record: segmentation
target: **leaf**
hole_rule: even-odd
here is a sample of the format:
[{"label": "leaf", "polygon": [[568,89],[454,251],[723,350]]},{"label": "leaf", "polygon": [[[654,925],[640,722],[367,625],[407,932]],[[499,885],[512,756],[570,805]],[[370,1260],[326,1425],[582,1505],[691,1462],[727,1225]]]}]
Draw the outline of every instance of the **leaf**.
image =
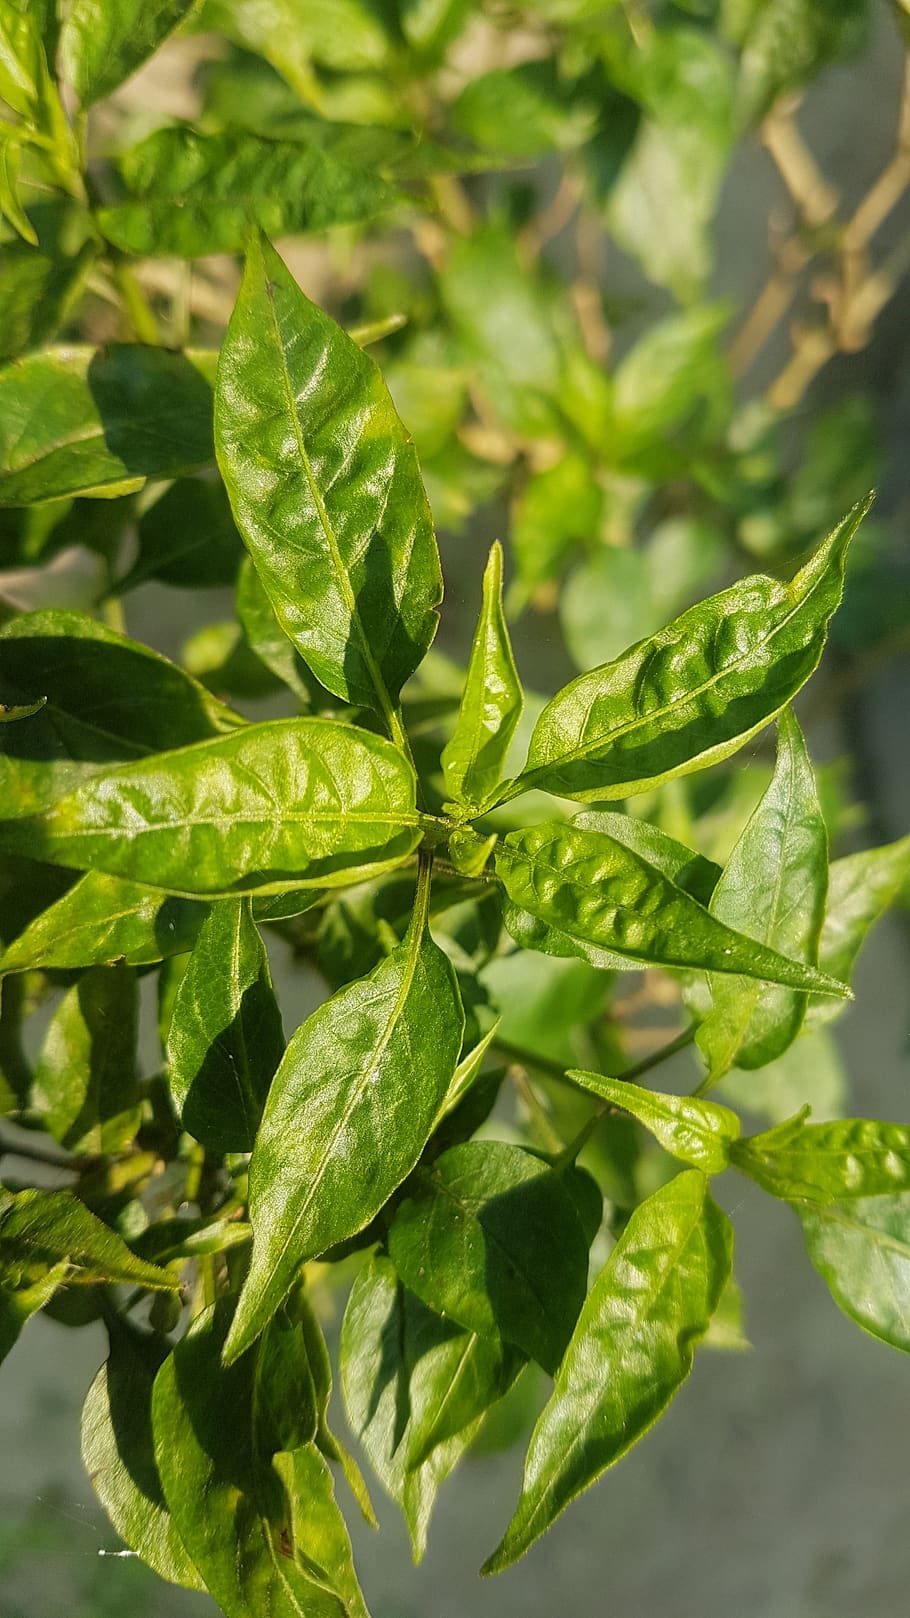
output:
[{"label": "leaf", "polygon": [[82,1459],[91,1482],[111,1522],[124,1541],[161,1578],[189,1589],[206,1589],[184,1547],[166,1505],[155,1460],[151,1419],[151,1400],[154,1378],[168,1351],[160,1338],[141,1332],[114,1316],[108,1324],[109,1356],[90,1387],[82,1412],[81,1443]]},{"label": "leaf", "polygon": [[724,30],[741,52],[737,94],[742,122],[754,122],[767,112],[777,96],[813,80],[828,62],[856,53],[865,38],[868,14],[867,0],[840,0],[833,6],[817,7],[812,0],[731,0],[723,9]]},{"label": "leaf", "polygon": [[51,1136],[73,1153],[99,1156],[115,1154],[131,1143],[140,1122],[138,1077],[136,1069],[137,1007],[135,973],[130,967],[123,966],[91,968],[68,990],[50,1022],[35,1070],[33,1102]]},{"label": "leaf", "polygon": [[281,627],[268,596],[250,557],[245,555],[239,571],[235,603],[237,615],[250,648],[274,676],[288,686],[306,708],[311,707],[314,693],[319,691],[308,668]]},{"label": "leaf", "polygon": [[174,748],[232,731],[243,722],[182,670],[153,651],[119,635],[84,614],[55,610],[21,614],[0,627],[0,700],[14,706],[43,700],[33,717],[3,729],[0,740],[0,814],[25,816],[45,807],[108,764]]},{"label": "leaf", "polygon": [[758,1071],[742,1072],[734,1069],[720,1081],[723,1096],[735,1105],[773,1123],[785,1122],[802,1104],[809,1103],[816,1120],[842,1117],[848,1090],[848,1081],[842,1060],[832,1037],[820,1028],[802,1034],[783,1056]]},{"label": "leaf", "polygon": [[378,1525],[366,1485],[356,1461],[330,1427],[328,1421],[328,1408],[332,1390],[332,1369],[327,1346],[317,1317],[305,1289],[301,1286],[293,1296],[289,1311],[292,1318],[300,1325],[304,1338],[313,1387],[316,1416],[316,1429],[314,1440],[321,1452],[327,1459],[337,1461],[368,1525],[376,1529]]},{"label": "leaf", "polygon": [[824,1280],[838,1306],[862,1328],[892,1346],[910,1353],[910,1197],[905,1193],[797,1208],[810,1259]]},{"label": "leaf", "polygon": [[656,1093],[631,1083],[586,1071],[568,1069],[566,1077],[616,1107],[620,1107],[641,1122],[670,1154],[709,1175],[722,1172],[729,1166],[732,1143],[738,1139],[741,1127],[739,1118],[727,1108],[691,1097]]},{"label": "leaf", "polygon": [[442,765],[446,792],[453,801],[477,812],[499,785],[508,748],[521,713],[523,696],[502,607],[502,549],[494,542],[484,575],[482,610],[473,641],[467,675],[455,730],[442,752]]},{"label": "leaf", "polygon": [[670,836],[659,827],[631,815],[604,810],[585,810],[573,817],[572,824],[582,830],[603,833],[616,840],[656,868],[675,885],[707,909],[722,873],[722,867]]},{"label": "leaf", "polygon": [[[8,243],[0,256],[0,360],[2,364],[43,343],[59,329],[80,292],[86,275],[96,255],[97,247],[89,240],[72,256],[64,256],[54,250],[57,244],[49,241],[46,251]],[[32,208],[28,217],[34,216],[38,229],[40,246],[44,249],[38,209]]]},{"label": "leaf", "polygon": [[418,1168],[408,1188],[409,1195],[398,1205],[388,1235],[388,1252],[404,1285],[435,1312],[482,1336],[513,1344],[553,1374],[562,1358],[587,1290],[588,1244],[577,1211],[558,1173],[522,1148],[493,1141],[470,1141],[446,1151],[429,1167]]},{"label": "leaf", "polygon": [[767,1131],[740,1141],[731,1152],[732,1162],[771,1194],[789,1201],[805,1200],[822,1204],[910,1191],[910,1127],[865,1119],[846,1119],[808,1125],[801,1114]]},{"label": "leaf", "polygon": [[150,57],[193,8],[197,0],[105,0],[101,6],[94,0],[73,0],[65,16],[60,36],[60,70],[85,108],[105,98]]},{"label": "leaf", "polygon": [[313,1444],[312,1384],[299,1328],[282,1317],[273,1322],[258,1348],[227,1370],[221,1365],[221,1351],[230,1318],[230,1299],[206,1312],[164,1362],[154,1384],[152,1410],[155,1453],[165,1498],[179,1535],[226,1618],[301,1618],[365,1618],[343,1520],[334,1498],[329,1470]]},{"label": "leaf", "polygon": [[699,1172],[687,1169],[637,1207],[588,1295],[549,1401],[532,1432],[519,1505],[500,1546],[481,1571],[500,1572],[524,1554],[574,1498],[617,1461],[654,1425],[690,1372],[695,1344],[705,1335],[730,1273],[734,1232],[724,1214],[707,1196],[707,1181]]},{"label": "leaf", "polygon": [[543,924],[539,943],[523,936],[527,947],[549,947],[554,929],[560,953],[587,953],[587,945],[647,964],[731,972],[803,989],[818,988],[824,978],[824,992],[843,995],[849,991],[812,967],[795,962],[725,926],[645,859],[610,836],[555,820],[508,834],[497,851],[496,871],[513,903]]},{"label": "leaf", "polygon": [[288,1292],[299,1265],[364,1228],[415,1165],[429,1137],[458,1060],[465,1021],[453,969],[425,929],[427,887],[424,883],[407,937],[365,978],[348,985],[313,1013],[292,1038],[271,1088],[250,1164],[249,1201],[254,1240],[251,1266],[238,1306],[227,1349],[231,1360],[253,1341]]},{"label": "leaf", "polygon": [[65,345],[31,354],[0,371],[0,507],[25,505],[73,496],[117,494],[127,484],[135,488],[148,477],[172,477],[213,462],[212,387],[215,356],[204,351],[171,352],[159,347],[113,344],[103,349]]},{"label": "leaf", "polygon": [[205,905],[171,897],[91,870],[79,879],[71,889],[24,928],[0,957],[0,974],[50,968],[88,967],[122,960],[133,966],[147,964],[190,950],[207,911]]},{"label": "leaf", "polygon": [[250,1151],[267,1093],[285,1048],[280,1011],[273,991],[265,949],[252,916],[250,899],[231,899],[215,904],[203,923],[177,993],[167,1041],[168,1083],[184,1128],[214,1153]]},{"label": "leaf", "polygon": [[229,735],[102,772],[39,815],[0,823],[0,848],[80,869],[98,869],[139,883],[193,897],[345,885],[390,868],[412,853],[420,838],[413,771],[402,755],[382,738],[328,720],[300,719],[250,725]]},{"label": "leaf", "polygon": [[261,0],[252,8],[243,0],[208,0],[205,15],[207,26],[224,32],[251,51],[264,57],[308,103],[319,93],[313,69],[314,61],[337,71],[356,73],[383,66],[390,42],[369,0],[309,0],[303,16],[297,0]]},{"label": "leaf", "polygon": [[435,632],[442,585],[437,547],[415,452],[374,363],[337,325],[306,299],[272,248],[257,238],[249,248],[243,283],[222,349],[217,381],[216,428],[218,458],[238,526],[283,628],[321,683],[337,697],[371,708],[390,721],[401,686],[423,659]]},{"label": "leaf", "polygon": [[47,698],[43,697],[22,705],[12,706],[4,704],[0,706],[0,723],[8,723],[31,717],[45,706]]},{"label": "leaf", "polygon": [[7,1195],[0,1205],[0,1272],[7,1274],[11,1266],[35,1274],[62,1265],[65,1284],[123,1283],[159,1291],[178,1290],[179,1280],[163,1270],[136,1257],[119,1236],[86,1208],[70,1191],[49,1191],[30,1189]]},{"label": "leaf", "polygon": [[579,800],[623,798],[729,757],[783,708],[811,675],[822,653],[828,620],[840,601],[846,549],[869,505],[866,501],[853,509],[788,586],[762,576],[751,577],[690,609],[661,632],[631,648],[623,656],[572,681],[543,709],[533,733],[526,768],[499,801],[534,787]]},{"label": "leaf", "polygon": [[502,156],[535,157],[552,150],[567,151],[584,144],[593,135],[600,121],[601,111],[597,97],[578,82],[564,82],[553,59],[526,62],[507,70],[493,70],[470,80],[449,110],[453,127],[471,141]]},{"label": "leaf", "polygon": [[5,126],[0,134],[0,212],[23,240],[35,248],[38,244],[38,238],[20,199],[20,178],[21,144],[9,134]]},{"label": "leaf", "polygon": [[137,525],[139,553],[126,574],[117,581],[116,591],[121,594],[152,578],[181,588],[203,588],[234,583],[244,552],[222,483],[197,478],[177,480],[142,514]]},{"label": "leaf", "polygon": [[[727,925],[794,960],[817,964],[828,882],[827,833],[812,768],[798,723],[789,709],[779,715],[777,763],[772,781],[741,835],[714,890],[710,913]],[[784,988],[761,988],[754,980],[711,977],[712,1009],[695,1036],[708,1066],[708,1081],[713,1082],[733,1066],[750,1071],[780,1057],[797,1037],[806,1015],[807,995]]]},{"label": "leaf", "polygon": [[52,1267],[41,1270],[31,1278],[23,1279],[17,1270],[11,1275],[0,1258],[0,1364],[4,1360],[17,1340],[27,1320],[46,1305],[68,1277],[68,1266],[65,1260]]},{"label": "leaf", "polygon": [[[894,843],[849,855],[832,863],[829,872],[827,906],[819,949],[819,965],[849,983],[854,964],[870,930],[897,899],[910,875],[910,835]],[[807,1014],[807,1023],[811,1028],[834,1019],[828,1002],[812,1001]]]},{"label": "leaf", "polygon": [[729,388],[725,365],[718,352],[718,336],[729,319],[730,310],[721,304],[702,304],[679,312],[652,324],[617,367],[614,379],[614,406],[619,440],[618,455],[624,460],[642,449],[653,450],[653,441],[691,415],[699,400],[720,396],[723,400]]},{"label": "leaf", "polygon": [[96,216],[103,235],[122,250],[145,256],[175,255],[184,258],[242,250],[254,225],[272,237],[324,231],[327,227],[369,219],[395,201],[395,192],[375,169],[354,164],[328,146],[291,140],[268,139],[238,128],[208,134],[185,124],[157,130],[119,160],[130,198],[100,209]]},{"label": "leaf", "polygon": [[423,1557],[429,1518],[437,1491],[475,1436],[485,1413],[508,1389],[523,1366],[521,1355],[439,1318],[402,1287],[388,1258],[375,1255],[355,1279],[342,1324],[340,1359],[342,1383],[347,1417],[379,1480],[405,1514],[416,1561]]}]

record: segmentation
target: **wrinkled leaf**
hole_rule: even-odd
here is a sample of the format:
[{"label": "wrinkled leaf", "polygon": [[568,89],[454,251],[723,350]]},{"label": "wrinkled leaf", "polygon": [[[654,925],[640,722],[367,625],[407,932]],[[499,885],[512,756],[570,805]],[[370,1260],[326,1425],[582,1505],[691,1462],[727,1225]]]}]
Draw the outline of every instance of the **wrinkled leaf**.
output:
[{"label": "wrinkled leaf", "polygon": [[786,1200],[824,1203],[910,1191],[910,1126],[865,1119],[847,1119],[807,1125],[804,1116],[800,1115],[769,1130],[738,1142],[731,1154],[736,1165],[769,1192]]},{"label": "wrinkled leaf", "polygon": [[737,1140],[741,1127],[739,1118],[727,1108],[691,1097],[652,1092],[637,1085],[585,1071],[569,1069],[566,1076],[587,1090],[638,1119],[670,1154],[709,1175],[722,1172],[729,1165],[731,1144]]},{"label": "wrinkled leaf", "polygon": [[0,958],[0,973],[38,969],[83,967],[123,961],[135,966],[155,962],[190,949],[207,911],[203,904],[172,897],[90,870],[62,898],[40,913],[13,941]]},{"label": "wrinkled leaf", "polygon": [[484,575],[482,608],[474,639],[456,727],[442,754],[445,789],[452,801],[479,809],[499,785],[507,750],[521,713],[523,697],[502,607],[502,550],[497,542],[492,548]]}]

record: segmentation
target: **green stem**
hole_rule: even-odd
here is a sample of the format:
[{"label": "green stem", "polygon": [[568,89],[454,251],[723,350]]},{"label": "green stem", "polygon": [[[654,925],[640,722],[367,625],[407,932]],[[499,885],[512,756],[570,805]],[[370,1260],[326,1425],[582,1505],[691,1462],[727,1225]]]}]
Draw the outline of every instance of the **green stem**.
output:
[{"label": "green stem", "polygon": [[161,337],[154,314],[130,264],[125,260],[115,259],[113,265],[113,275],[121,294],[125,308],[136,336],[140,342],[153,346],[161,346]]}]

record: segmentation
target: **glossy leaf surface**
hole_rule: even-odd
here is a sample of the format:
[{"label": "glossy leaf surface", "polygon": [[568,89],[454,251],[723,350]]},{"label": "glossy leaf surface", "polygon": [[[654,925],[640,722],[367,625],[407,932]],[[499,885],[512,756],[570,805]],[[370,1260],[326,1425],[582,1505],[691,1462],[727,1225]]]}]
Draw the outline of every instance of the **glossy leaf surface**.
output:
[{"label": "glossy leaf surface", "polygon": [[731,1144],[739,1137],[741,1126],[739,1118],[727,1108],[691,1097],[657,1093],[628,1082],[581,1070],[568,1069],[567,1077],[587,1090],[638,1119],[670,1154],[709,1175],[722,1172],[729,1165]]},{"label": "glossy leaf surface", "polygon": [[660,633],[634,646],[620,658],[573,681],[545,707],[535,728],[525,769],[509,793],[534,787],[581,800],[623,798],[728,757],[775,716],[809,678],[821,656],[829,620],[841,598],[846,550],[868,506],[867,501],[850,512],[788,586],[760,575],[748,579],[690,609]]},{"label": "glossy leaf surface", "polygon": [[456,728],[442,753],[445,789],[451,799],[467,806],[481,806],[499,784],[508,747],[521,713],[523,698],[502,606],[502,551],[498,543],[493,545],[484,575],[482,609],[473,642]]},{"label": "glossy leaf surface", "polygon": [[337,325],[307,300],[274,251],[259,240],[249,248],[245,276],[221,353],[217,385],[216,430],[219,462],[239,528],[284,629],[319,680],[338,697],[370,707],[389,718],[402,684],[420,663],[433,638],[442,586],[438,553],[415,452],[374,363]]},{"label": "glossy leaf surface", "polygon": [[408,1197],[398,1206],[388,1235],[389,1254],[405,1286],[437,1313],[485,1337],[502,1338],[554,1374],[568,1342],[586,1293],[589,1246],[575,1206],[558,1174],[522,1148],[493,1141],[470,1141],[446,1151],[431,1167],[417,1170]]},{"label": "glossy leaf surface", "polygon": [[122,961],[135,966],[155,962],[190,949],[207,912],[204,904],[168,896],[104,874],[89,871],[62,898],[39,913],[0,956],[0,973],[38,969],[84,967]]},{"label": "glossy leaf surface", "polygon": [[74,0],[66,14],[60,37],[60,69],[85,107],[108,95],[143,63],[190,12],[197,0],[105,0],[100,7],[96,0]]},{"label": "glossy leaf surface", "polygon": [[655,1423],[690,1372],[695,1345],[704,1336],[730,1273],[733,1237],[727,1217],[707,1198],[707,1181],[699,1172],[687,1169],[637,1207],[588,1296],[548,1402],[532,1433],[519,1505],[501,1545],[485,1565],[484,1572],[499,1572],[523,1555],[573,1499],[627,1452]]},{"label": "glossy leaf surface", "polygon": [[397,864],[415,848],[420,836],[414,804],[414,775],[405,758],[381,738],[328,721],[305,719],[252,724],[228,736],[97,774],[85,786],[59,800],[42,814],[0,824],[0,848],[80,869],[96,869],[168,891],[201,897],[351,883]]},{"label": "glossy leaf surface", "polygon": [[266,953],[252,916],[250,899],[232,899],[216,903],[203,923],[176,995],[167,1043],[169,1087],[185,1129],[214,1153],[251,1151],[256,1130],[270,1084],[285,1048],[280,1011],[273,991]]},{"label": "glossy leaf surface", "polygon": [[798,1209],[809,1256],[840,1308],[866,1331],[904,1352],[910,1352],[910,1197],[904,1192]]},{"label": "glossy leaf surface", "polygon": [[772,1194],[786,1200],[825,1203],[853,1198],[865,1198],[910,1191],[910,1126],[865,1119],[848,1119],[812,1124],[799,1116],[738,1143],[732,1154],[735,1164]]},{"label": "glossy leaf surface", "polygon": [[97,967],[85,972],[66,994],[51,1020],[35,1070],[34,1100],[52,1137],[77,1154],[103,1155],[119,1152],[132,1140],[139,1123],[139,1095],[136,1066],[137,1008],[135,972],[124,964],[113,967]]},{"label": "glossy leaf surface", "polygon": [[71,1192],[28,1189],[12,1195],[6,1192],[0,1205],[0,1269],[14,1263],[26,1274],[30,1269],[36,1273],[63,1264],[66,1283],[122,1282],[155,1290],[175,1290],[179,1282],[163,1270],[136,1257],[119,1236],[86,1208]]}]

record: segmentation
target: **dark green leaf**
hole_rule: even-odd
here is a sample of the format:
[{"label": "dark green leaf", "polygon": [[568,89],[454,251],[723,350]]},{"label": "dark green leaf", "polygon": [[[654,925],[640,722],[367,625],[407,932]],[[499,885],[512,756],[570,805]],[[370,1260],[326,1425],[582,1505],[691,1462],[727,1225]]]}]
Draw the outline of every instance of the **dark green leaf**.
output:
[{"label": "dark green leaf", "polygon": [[727,1108],[691,1097],[652,1092],[637,1085],[585,1071],[569,1069],[567,1077],[599,1097],[631,1114],[651,1132],[668,1153],[709,1175],[722,1172],[729,1165],[731,1144],[740,1136],[740,1119]]},{"label": "dark green leaf", "polygon": [[470,1141],[445,1152],[431,1167],[418,1169],[389,1229],[389,1254],[405,1286],[432,1309],[469,1330],[515,1345],[553,1374],[561,1360],[586,1294],[589,1247],[577,1212],[558,1173],[520,1147],[492,1141]]},{"label": "dark green leaf", "polygon": [[4,244],[0,260],[0,363],[4,364],[45,341],[59,329],[79,291],[96,253],[94,243],[87,243],[71,258],[57,258],[33,249]]},{"label": "dark green leaf", "polygon": [[820,1206],[798,1207],[809,1256],[829,1288],[836,1303],[866,1331],[899,1349],[910,1353],[910,1195],[882,1195]]},{"label": "dark green leaf", "polygon": [[167,896],[92,870],[79,879],[71,889],[20,932],[0,958],[0,973],[28,971],[35,969],[85,967],[123,960],[132,965],[148,964],[191,949],[207,910],[203,904]]},{"label": "dark green leaf", "polygon": [[63,1264],[67,1284],[91,1284],[97,1282],[121,1282],[155,1290],[176,1290],[179,1284],[176,1278],[159,1268],[136,1257],[119,1236],[86,1208],[70,1191],[48,1191],[29,1188],[14,1195],[5,1194],[0,1207],[0,1271],[7,1275],[12,1266],[21,1269],[24,1280],[31,1271],[37,1280],[39,1272]]},{"label": "dark green leaf", "polygon": [[214,1153],[250,1151],[267,1093],[285,1047],[279,1008],[273,992],[266,953],[252,916],[250,899],[225,900],[214,905],[202,926],[176,996],[167,1042],[169,1086],[185,1129]]},{"label": "dark green leaf", "polygon": [[167,891],[202,897],[349,884],[400,863],[420,842],[413,771],[400,752],[381,738],[328,720],[304,719],[252,724],[232,734],[131,765],[107,769],[39,815],[0,823],[0,848],[80,869],[97,869]]},{"label": "dark green leaf", "polygon": [[620,658],[573,681],[544,708],[535,728],[524,772],[503,797],[534,787],[581,800],[623,798],[730,756],[784,707],[811,675],[821,656],[829,619],[841,597],[846,549],[869,504],[856,506],[788,586],[762,576],[752,577],[692,608],[664,630],[633,647]]},{"label": "dark green leaf", "polygon": [[212,384],[216,355],[202,351],[171,352],[162,348],[114,344],[105,348],[61,347],[31,354],[0,371],[0,506],[19,506],[77,495],[113,495],[138,486],[148,477],[171,477],[212,462],[214,455],[212,432]]},{"label": "dark green leaf", "polygon": [[250,557],[244,556],[237,582],[236,611],[249,647],[274,676],[288,686],[306,708],[311,707],[314,691],[319,691],[310,672],[281,626],[263,585]]},{"label": "dark green leaf", "polygon": [[294,1294],[289,1309],[290,1317],[299,1324],[304,1338],[313,1387],[316,1416],[315,1442],[325,1458],[338,1462],[366,1522],[375,1529],[378,1525],[366,1485],[356,1461],[329,1426],[328,1410],[332,1389],[332,1370],[327,1346],[317,1317],[305,1289],[301,1286]]},{"label": "dark green leaf", "polygon": [[483,605],[474,638],[456,729],[441,754],[446,793],[455,802],[477,813],[500,783],[508,747],[521,714],[523,696],[502,607],[502,551],[498,542],[492,546],[483,581]]},{"label": "dark green leaf", "polygon": [[96,0],[73,0],[66,13],[60,37],[60,65],[63,76],[70,84],[85,107],[106,97],[151,56],[191,10],[197,0],[105,0],[100,7]]},{"label": "dark green leaf", "polygon": [[501,1545],[482,1571],[499,1572],[523,1555],[573,1499],[619,1459],[653,1426],[690,1372],[695,1344],[704,1336],[730,1273],[734,1233],[726,1217],[707,1196],[707,1181],[698,1171],[686,1170],[651,1196],[635,1211],[586,1300],[551,1396],[531,1436],[520,1503]]},{"label": "dark green leaf", "polygon": [[865,1119],[847,1119],[809,1125],[802,1114],[773,1128],[739,1142],[731,1152],[732,1161],[767,1191],[786,1200],[824,1203],[910,1191],[910,1126]]},{"label": "dark green leaf", "polygon": [[182,588],[202,588],[233,583],[244,551],[231,514],[229,502],[221,483],[196,478],[178,480],[142,514],[137,526],[139,554],[127,572],[117,583],[117,592],[122,594],[151,578]]},{"label": "dark green leaf", "polygon": [[133,1138],[139,1125],[139,1093],[136,1067],[137,1007],[135,973],[129,966],[121,965],[90,969],[69,989],[50,1023],[35,1070],[34,1101],[50,1134],[62,1145],[79,1154],[102,1155],[119,1153]]},{"label": "dark green leaf", "polygon": [[415,671],[432,641],[442,586],[438,553],[415,452],[374,363],[342,330],[306,299],[273,249],[258,240],[249,249],[243,286],[222,347],[217,386],[217,437],[219,461],[239,528],[282,625],[318,679],[335,695],[377,710],[389,721],[402,684]]},{"label": "dark green leaf", "polygon": [[[850,855],[832,863],[829,872],[827,907],[819,949],[819,965],[848,983],[855,962],[870,930],[894,902],[910,877],[910,835],[896,842]],[[813,1001],[806,1018],[812,1027],[837,1015],[830,1002]]]}]

